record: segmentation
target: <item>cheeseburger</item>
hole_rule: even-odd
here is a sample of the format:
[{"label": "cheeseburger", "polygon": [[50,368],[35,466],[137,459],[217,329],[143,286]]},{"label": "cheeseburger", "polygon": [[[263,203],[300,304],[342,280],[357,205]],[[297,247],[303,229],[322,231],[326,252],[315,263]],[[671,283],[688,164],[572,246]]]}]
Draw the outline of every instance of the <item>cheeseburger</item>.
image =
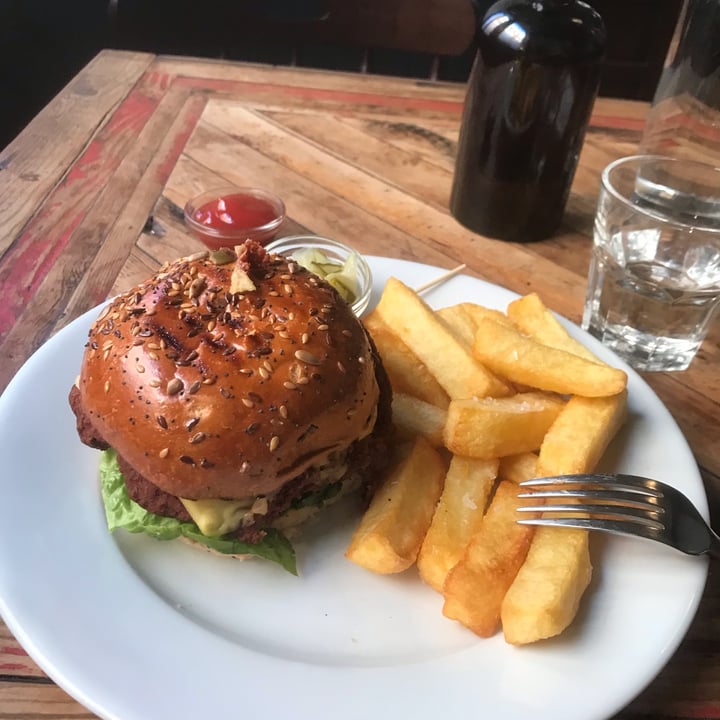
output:
[{"label": "cheeseburger", "polygon": [[69,394],[81,441],[102,451],[101,482],[108,524],[163,539],[182,537],[228,555],[256,555],[276,561],[295,572],[294,554],[286,536],[287,530],[349,490],[362,488],[369,497],[385,465],[391,429],[391,391],[382,364],[365,329],[333,287],[291,259],[269,253],[251,240],[234,249],[199,253],[163,266],[153,278],[111,301],[91,327],[79,377]]}]

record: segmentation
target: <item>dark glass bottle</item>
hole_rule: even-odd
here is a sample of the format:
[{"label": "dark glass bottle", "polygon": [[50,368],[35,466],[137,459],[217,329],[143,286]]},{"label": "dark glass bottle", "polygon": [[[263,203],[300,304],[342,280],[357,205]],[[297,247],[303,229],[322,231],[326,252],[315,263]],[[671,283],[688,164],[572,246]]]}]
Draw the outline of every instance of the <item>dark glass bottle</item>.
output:
[{"label": "dark glass bottle", "polygon": [[564,209],[598,85],[605,44],[605,27],[598,13],[580,0],[499,0],[478,19],[475,38],[477,53],[468,84],[450,204],[452,215],[467,228],[490,237],[516,241],[532,241],[548,237],[557,229]]}]

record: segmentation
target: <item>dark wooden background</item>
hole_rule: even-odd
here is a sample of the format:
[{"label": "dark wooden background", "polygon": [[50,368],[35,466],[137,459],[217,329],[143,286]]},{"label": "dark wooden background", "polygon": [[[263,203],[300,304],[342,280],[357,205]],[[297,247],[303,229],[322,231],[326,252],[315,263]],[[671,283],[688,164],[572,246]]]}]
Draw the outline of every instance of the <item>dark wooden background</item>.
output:
[{"label": "dark wooden background", "polygon": [[[471,0],[61,0],[3,0],[0,4],[0,88],[3,106],[0,115],[0,147],[4,147],[45,104],[103,47],[345,70],[462,82],[466,79],[472,62],[473,9]],[[601,95],[649,100],[653,95],[682,0],[588,0],[604,17],[608,30],[608,51],[600,91]],[[474,0],[480,11],[490,5],[490,0]]]}]

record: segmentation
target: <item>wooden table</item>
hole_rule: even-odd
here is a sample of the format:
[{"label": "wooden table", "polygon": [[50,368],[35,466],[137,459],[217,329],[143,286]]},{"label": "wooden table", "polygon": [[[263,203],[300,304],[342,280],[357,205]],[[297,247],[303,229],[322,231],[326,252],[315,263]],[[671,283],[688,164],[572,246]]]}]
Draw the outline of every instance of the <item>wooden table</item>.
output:
[{"label": "wooden table", "polygon": [[[447,267],[466,261],[469,273],[520,293],[536,289],[550,307],[576,322],[580,320],[600,170],[611,160],[634,152],[647,108],[644,104],[606,99],[597,101],[561,232],[546,242],[524,245],[499,242],[471,234],[454,222],[447,209],[464,88],[458,85],[106,51],[96,57],[0,156],[0,391],[34,350],[79,314],[141,280],[164,261],[194,251],[199,245],[185,233],[179,209],[194,192],[226,182],[267,186],[284,196],[290,213],[282,233],[304,231],[337,237],[368,253],[410,259]],[[686,639],[659,678],[617,718],[720,718],[720,579],[714,570],[696,619]],[[647,380],[670,409],[691,444],[713,502],[720,480],[720,328],[715,327],[688,372],[646,375]],[[53,685],[0,622],[0,719],[89,718],[93,716]]]}]

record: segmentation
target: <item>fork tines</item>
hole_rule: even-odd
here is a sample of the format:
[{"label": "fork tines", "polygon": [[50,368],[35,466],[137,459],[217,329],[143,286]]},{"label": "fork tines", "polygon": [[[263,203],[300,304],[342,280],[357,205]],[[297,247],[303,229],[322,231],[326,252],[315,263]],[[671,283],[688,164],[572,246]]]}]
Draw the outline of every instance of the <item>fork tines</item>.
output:
[{"label": "fork tines", "polygon": [[520,483],[521,488],[530,490],[519,494],[518,498],[537,498],[538,504],[518,507],[519,512],[537,514],[532,518],[517,520],[522,524],[545,525],[558,525],[594,529],[604,529],[617,532],[637,532],[641,526],[648,532],[661,531],[666,527],[662,521],[665,510],[661,504],[663,493],[656,481],[636,476],[623,475],[621,481],[614,475],[579,475],[538,478]]}]

